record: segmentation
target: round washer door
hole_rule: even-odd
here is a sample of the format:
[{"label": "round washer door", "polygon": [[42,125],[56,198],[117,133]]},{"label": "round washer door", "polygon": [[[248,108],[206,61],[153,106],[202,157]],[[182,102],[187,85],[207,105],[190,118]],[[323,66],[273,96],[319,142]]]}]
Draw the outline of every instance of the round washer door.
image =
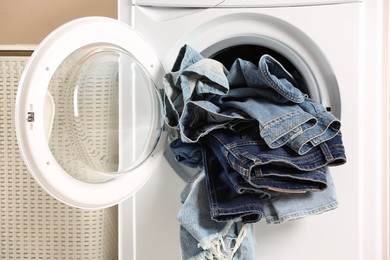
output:
[{"label": "round washer door", "polygon": [[17,95],[15,115],[17,136],[21,154],[30,172],[37,182],[50,194],[66,204],[77,207],[91,209],[103,208],[116,204],[132,195],[150,178],[163,154],[163,149],[166,139],[166,132],[163,127],[163,112],[160,94],[163,70],[157,57],[147,43],[130,26],[117,20],[100,17],[89,17],[72,21],[62,26],[50,34],[37,48],[30,59],[21,78]]}]

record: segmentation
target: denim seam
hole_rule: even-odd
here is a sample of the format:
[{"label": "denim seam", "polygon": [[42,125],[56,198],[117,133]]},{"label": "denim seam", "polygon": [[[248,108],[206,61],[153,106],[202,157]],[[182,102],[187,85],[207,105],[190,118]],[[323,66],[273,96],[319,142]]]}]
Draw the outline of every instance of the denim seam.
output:
[{"label": "denim seam", "polygon": [[252,161],[249,160],[245,162],[241,165],[239,165],[235,163],[231,163],[232,167],[236,169],[236,167],[240,169],[239,172],[245,172],[245,175],[248,175],[252,168],[256,166],[259,166],[271,164],[282,164],[287,166],[285,167],[291,167],[297,170],[308,171],[312,171],[319,170],[324,167],[328,165],[332,165],[332,162],[338,160],[343,159],[344,161],[345,157],[343,156],[337,156],[333,161],[329,162],[325,162],[325,161],[319,164],[314,164],[316,165],[310,166],[298,165],[291,161],[279,160],[272,158],[272,160],[266,161],[259,165],[254,165],[253,166]]},{"label": "denim seam", "polygon": [[[293,111],[278,117],[270,120],[261,125],[260,130],[261,131],[269,125],[272,127],[272,124],[279,123],[282,121],[284,121],[289,118],[303,113],[299,111]],[[310,116],[313,118],[315,117]]]},{"label": "denim seam", "polygon": [[328,161],[333,161],[334,159],[334,158],[327,144],[325,143],[321,143],[319,146],[320,150],[321,149],[323,156],[324,154],[325,159],[328,163]]},{"label": "denim seam", "polygon": [[[210,208],[215,208],[218,204],[218,202],[216,194],[217,193],[214,187],[215,187],[214,182],[213,184],[213,179],[208,176],[206,176],[206,185],[207,185],[209,189],[209,193],[208,193],[211,198],[209,200]],[[205,168],[205,172],[208,172],[207,162],[204,166]],[[211,215],[211,212],[210,213]]]},{"label": "denim seam", "polygon": [[[320,178],[321,177],[315,178],[295,178],[289,177],[293,179],[306,181],[314,183],[311,185],[298,184],[292,185],[288,185],[284,182],[267,178],[267,177],[271,175],[266,176],[266,177],[254,178],[252,174],[253,166],[248,169],[244,168],[239,165],[234,164],[230,166],[243,176],[252,187],[262,189],[267,189],[273,186],[283,187],[287,187],[286,191],[287,190],[298,190],[300,189],[310,191],[310,190],[315,191],[322,190],[327,187],[327,182]],[[254,183],[255,180],[262,181],[262,184],[258,184]],[[319,188],[320,183],[323,184],[324,188]],[[317,185],[313,184],[317,182]],[[320,169],[316,171],[321,171]]]},{"label": "denim seam", "polygon": [[[254,165],[256,166],[267,165],[265,164],[281,163],[286,164],[294,168],[299,170],[308,171],[317,170],[325,166],[330,164],[334,161],[346,158],[343,154],[343,150],[344,150],[342,145],[333,145],[329,147],[332,151],[333,160],[330,161],[326,160],[321,163],[317,163],[312,166],[302,166],[309,162],[317,161],[319,158],[323,159],[324,154],[320,151],[316,151],[308,155],[303,155],[298,158],[294,159],[282,156],[265,154],[262,154],[259,159],[261,163]],[[239,153],[233,152],[237,149],[231,149],[230,153],[233,157],[237,159],[240,164],[241,171],[248,172],[250,167],[254,167],[253,162],[250,158],[245,157],[245,153]],[[299,162],[299,167],[296,162],[297,161]],[[238,165],[235,162],[234,165]],[[231,160],[229,161],[232,165]]]},{"label": "denim seam", "polygon": [[[315,135],[312,135],[305,139],[300,142],[302,143],[297,150],[298,154],[302,155],[306,153],[311,149],[316,146],[324,142],[333,138],[338,134],[339,130],[337,129],[333,129],[331,130],[335,132],[331,135],[329,136],[323,135],[327,132],[329,132],[328,129],[330,128],[330,124],[337,122],[337,120],[333,120],[335,121],[330,122],[326,127],[320,131]],[[305,149],[304,150],[305,146],[308,146],[308,142],[312,144],[312,146]]]},{"label": "denim seam", "polygon": [[[316,125],[318,121],[315,117],[307,116],[302,122],[302,120],[295,122],[294,120],[294,125],[288,129],[276,136],[277,135],[269,133],[273,131],[267,131],[267,129],[271,129],[275,127],[274,125],[282,123],[288,119],[302,114],[298,112],[293,112],[267,122],[263,126],[259,126],[260,130],[260,135],[265,139],[267,139],[266,142],[271,148],[278,148],[286,144],[293,139],[291,138],[297,135],[295,133],[291,136],[287,135],[295,129],[305,124],[307,124],[312,120],[316,122],[311,126],[306,128],[299,134],[302,134],[308,130]],[[279,144],[275,142],[280,139],[283,139]],[[265,134],[268,133],[268,135]]]},{"label": "denim seam", "polygon": [[[213,216],[218,215],[226,215],[244,213],[249,211],[253,211],[252,212],[250,215],[254,214],[252,213],[259,214],[262,218],[263,214],[262,208],[259,204],[255,204],[251,203],[252,204],[244,204],[244,206],[232,207],[228,208],[224,208],[214,207],[211,211],[211,213]],[[260,207],[261,209],[258,208]]]},{"label": "denim seam", "polygon": [[[265,64],[261,64],[260,67],[261,71],[263,75],[267,81],[269,83],[274,87],[273,89],[279,93],[282,96],[295,103],[300,103],[304,101],[304,97],[303,94],[301,98],[299,97],[286,92],[281,89],[268,74],[268,71]],[[290,74],[289,72],[284,69],[285,72],[292,78],[293,78]]]},{"label": "denim seam", "polygon": [[337,132],[328,137],[325,137],[324,133],[328,131],[326,130],[324,130],[324,131],[316,135],[311,136],[301,141],[301,146],[300,144],[297,150],[296,148],[296,152],[300,155],[303,155],[310,151],[313,147],[315,147],[324,142],[333,138],[337,135]]},{"label": "denim seam", "polygon": [[[265,184],[259,185],[253,183],[252,180],[248,180],[251,185],[255,187],[261,188],[269,190],[274,187],[275,187],[282,190],[289,191],[299,191],[297,190],[306,191],[320,191],[325,189],[327,187],[321,188],[312,186],[319,186],[317,185],[307,185],[302,184],[288,185],[279,181],[275,180],[267,180]],[[317,183],[321,183],[327,186],[327,184],[323,182],[318,181]],[[309,180],[313,182],[315,181]]]},{"label": "denim seam", "polygon": [[266,217],[266,223],[269,224],[280,224],[286,221],[294,220],[300,218],[307,216],[319,214],[327,211],[332,210],[338,207],[338,203],[337,202],[333,202],[328,204],[321,207],[303,211],[297,212],[292,214],[288,214],[281,217],[277,216],[270,216]]},{"label": "denim seam", "polygon": [[[283,175],[276,172],[262,174],[259,178],[257,176],[251,175],[250,176],[251,180],[263,180],[261,179],[267,180],[267,178],[272,177],[279,177],[287,179],[301,180],[308,181],[314,181],[312,182],[319,181],[320,181],[324,178],[318,177],[315,176],[325,176],[325,172],[324,171],[316,170],[312,172],[314,172],[314,176],[305,178],[299,177],[303,174],[295,173],[297,174],[292,173],[289,175]],[[271,180],[279,183],[283,183],[283,181],[273,180]]]}]

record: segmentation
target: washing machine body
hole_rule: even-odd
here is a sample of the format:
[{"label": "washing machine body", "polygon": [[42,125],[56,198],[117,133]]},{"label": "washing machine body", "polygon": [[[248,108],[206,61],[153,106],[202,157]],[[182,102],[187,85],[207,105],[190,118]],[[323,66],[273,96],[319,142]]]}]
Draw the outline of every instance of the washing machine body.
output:
[{"label": "washing machine body", "polygon": [[[244,48],[249,45],[273,51],[286,58],[301,72],[309,87],[307,91],[310,96],[323,104],[330,111],[341,119],[343,137],[348,162],[344,166],[331,168],[331,173],[335,183],[339,204],[338,209],[316,216],[312,216],[280,225],[268,225],[261,221],[255,225],[256,235],[256,259],[383,259],[379,249],[382,244],[382,232],[380,227],[373,227],[372,222],[381,223],[380,200],[378,189],[365,173],[365,163],[372,162],[380,164],[378,150],[367,153],[362,151],[364,145],[361,140],[367,138],[362,131],[362,117],[360,113],[372,104],[380,101],[368,97],[365,93],[366,86],[365,81],[370,69],[364,66],[366,48],[365,37],[370,37],[365,31],[364,22],[369,16],[365,14],[367,6],[361,1],[204,1],[199,2],[135,0],[128,11],[128,3],[123,3],[120,7],[120,19],[129,24],[144,36],[147,41],[154,44],[165,70],[170,71],[180,48],[185,44],[189,44],[205,57],[220,57],[225,55],[240,56],[240,46]],[[133,229],[133,248],[128,251],[137,253],[130,259],[157,259],[161,253],[168,259],[178,259],[180,255],[178,244],[179,225],[175,217],[181,206],[178,195],[183,187],[182,177],[191,176],[191,172],[172,163],[167,160],[154,177],[133,199]],[[382,172],[378,168],[370,170],[378,185]],[[253,62],[257,62],[259,57],[255,55]],[[156,201],[156,204],[147,204],[148,201]],[[366,201],[378,201],[372,205]],[[364,212],[373,212],[366,216]],[[225,66],[230,69],[228,61]],[[153,250],[149,250],[152,244]]]},{"label": "washing machine body", "polygon": [[[68,23],[52,33],[35,51],[22,77],[15,109],[17,134],[22,156],[34,178],[49,193],[63,202],[76,207],[94,209],[119,204],[118,218],[119,258],[128,260],[145,259],[180,259],[179,226],[176,216],[181,207],[180,194],[186,182],[198,172],[175,163],[167,148],[170,138],[169,129],[163,125],[162,80],[164,73],[170,71],[181,47],[186,44],[190,45],[204,56],[218,59],[228,67],[230,61],[224,57],[241,58],[242,49],[250,48],[255,54],[244,57],[255,61],[260,53],[270,52],[298,70],[307,86],[305,91],[310,97],[320,102],[342,122],[342,133],[348,161],[344,166],[330,169],[338,193],[339,209],[278,225],[268,225],[261,221],[255,225],[256,259],[381,259],[382,232],[381,219],[378,184],[382,177],[378,175],[378,144],[373,152],[366,150],[368,137],[364,120],[370,118],[373,125],[380,126],[376,117],[372,118],[368,111],[376,113],[378,97],[375,87],[369,91],[364,87],[367,80],[366,53],[365,4],[357,0],[321,0],[316,1],[294,0],[262,1],[155,1],[119,0],[118,5],[119,21],[106,18],[85,18]],[[371,176],[364,175],[366,169],[375,173]],[[377,145],[381,140],[377,138],[373,142]]]}]

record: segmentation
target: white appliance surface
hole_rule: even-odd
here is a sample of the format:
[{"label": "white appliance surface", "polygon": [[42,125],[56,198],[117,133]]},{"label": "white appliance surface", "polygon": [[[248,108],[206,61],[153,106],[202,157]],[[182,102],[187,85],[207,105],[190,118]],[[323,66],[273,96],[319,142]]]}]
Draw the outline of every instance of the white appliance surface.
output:
[{"label": "white appliance surface", "polygon": [[[363,25],[367,18],[364,11],[365,5],[361,2],[319,5],[308,5],[291,7],[255,8],[164,8],[147,6],[130,5],[125,1],[119,1],[119,19],[129,24],[145,37],[146,41],[152,44],[166,71],[170,70],[179,48],[184,44],[189,44],[199,51],[206,51],[209,46],[221,44],[226,46],[253,42],[258,34],[267,34],[268,27],[257,26],[256,21],[265,17],[288,23],[309,37],[325,56],[335,75],[323,75],[336,78],[340,92],[342,131],[348,161],[345,165],[331,169],[338,195],[339,208],[333,211],[278,225],[267,225],[262,221],[256,224],[256,259],[273,260],[307,260],[311,259],[322,260],[336,259],[351,260],[381,260],[381,247],[382,239],[380,203],[381,194],[380,185],[381,178],[379,147],[375,142],[380,142],[380,136],[371,136],[373,145],[369,145],[366,135],[368,131],[362,120],[370,120],[373,126],[380,126],[376,117],[369,116],[376,111],[372,104],[378,96],[374,90],[368,93],[364,83],[366,76],[362,72],[366,70],[364,66],[364,51],[367,46],[362,40],[366,37]],[[121,259],[180,259],[179,234],[179,224],[175,217],[181,206],[179,195],[185,183],[164,159],[158,170],[149,182],[131,199],[120,205],[120,251]],[[295,46],[293,39],[285,45]],[[371,146],[370,153],[363,148]],[[311,54],[316,54],[311,50],[304,50]],[[277,38],[278,34],[269,33]],[[323,98],[325,103],[330,101]],[[135,1],[141,3],[149,1]]]}]

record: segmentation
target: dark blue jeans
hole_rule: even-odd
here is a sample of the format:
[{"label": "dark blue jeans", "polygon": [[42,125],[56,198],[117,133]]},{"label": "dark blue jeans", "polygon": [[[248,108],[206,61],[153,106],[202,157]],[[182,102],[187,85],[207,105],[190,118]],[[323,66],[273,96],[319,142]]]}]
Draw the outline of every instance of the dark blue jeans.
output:
[{"label": "dark blue jeans", "polygon": [[202,139],[203,148],[203,163],[205,171],[212,219],[219,221],[225,221],[233,219],[241,219],[244,223],[257,221],[264,216],[264,199],[269,199],[276,194],[304,194],[308,192],[317,192],[328,188],[329,174],[326,165],[337,165],[345,163],[345,155],[340,135],[316,147],[303,156],[298,155],[289,148],[270,149],[261,138],[256,130],[248,129],[239,132],[223,129],[214,131]]},{"label": "dark blue jeans", "polygon": [[203,161],[206,178],[207,189],[208,193],[208,198],[210,206],[210,214],[212,219],[219,222],[233,220],[240,220],[244,223],[250,223],[259,221],[263,216],[262,198],[266,195],[260,191],[256,192],[241,193],[236,191],[241,189],[246,190],[251,186],[221,158],[218,158],[212,150],[207,146],[203,146]]},{"label": "dark blue jeans", "polygon": [[320,144],[312,149],[304,155],[299,155],[294,151],[287,147],[282,147],[275,149],[270,149],[259,135],[257,127],[243,131],[237,132],[226,129],[222,129],[211,132],[205,139],[204,143],[210,145],[215,153],[223,154],[226,158],[230,166],[237,171],[249,181],[264,177],[268,177],[272,176],[272,172],[275,172],[277,176],[300,180],[305,180],[304,175],[308,177],[307,181],[310,181],[310,174],[313,174],[313,180],[318,179],[314,176],[322,174],[314,171],[318,170],[324,173],[323,166],[335,166],[343,164],[346,162],[345,152],[340,133],[330,140]]}]

